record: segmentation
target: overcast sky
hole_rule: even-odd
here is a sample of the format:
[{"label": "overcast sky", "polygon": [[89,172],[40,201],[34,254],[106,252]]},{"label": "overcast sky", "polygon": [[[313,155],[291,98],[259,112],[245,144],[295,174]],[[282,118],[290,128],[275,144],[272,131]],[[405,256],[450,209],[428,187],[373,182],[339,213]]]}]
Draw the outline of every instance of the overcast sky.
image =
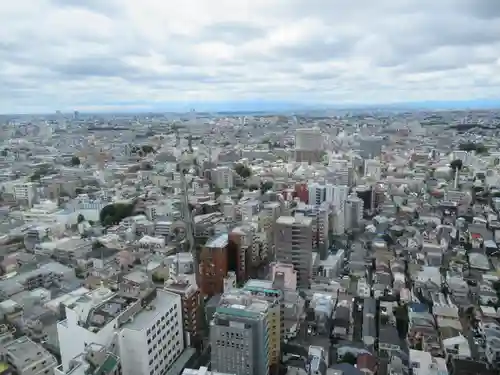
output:
[{"label": "overcast sky", "polygon": [[500,0],[10,0],[0,1],[0,113],[78,109],[87,110],[121,106],[141,108],[142,103],[257,100],[332,103],[375,103],[430,100],[500,99]]}]

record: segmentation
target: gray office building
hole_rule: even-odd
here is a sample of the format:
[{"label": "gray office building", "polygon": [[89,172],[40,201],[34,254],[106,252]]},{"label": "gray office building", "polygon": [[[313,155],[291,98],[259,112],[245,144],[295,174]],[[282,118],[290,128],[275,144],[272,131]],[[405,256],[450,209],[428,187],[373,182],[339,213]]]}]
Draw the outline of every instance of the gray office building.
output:
[{"label": "gray office building", "polygon": [[270,355],[269,348],[268,325],[268,303],[251,295],[251,293],[240,290],[235,290],[230,293],[224,294],[210,324],[211,362],[212,370],[224,373],[239,375],[269,375],[269,359]]},{"label": "gray office building", "polygon": [[282,216],[277,220],[275,230],[275,252],[277,261],[284,263],[292,264],[297,272],[297,286],[300,288],[309,288],[311,283],[312,269],[313,235],[313,231],[312,218],[297,214],[294,216]]}]

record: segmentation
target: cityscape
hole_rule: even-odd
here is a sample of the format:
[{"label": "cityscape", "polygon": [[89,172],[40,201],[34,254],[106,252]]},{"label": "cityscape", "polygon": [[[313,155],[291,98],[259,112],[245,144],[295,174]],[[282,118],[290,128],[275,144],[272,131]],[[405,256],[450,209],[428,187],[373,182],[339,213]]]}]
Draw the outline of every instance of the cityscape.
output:
[{"label": "cityscape", "polygon": [[185,0],[181,2],[155,0],[19,0],[0,4],[0,375],[500,375],[500,0]]},{"label": "cityscape", "polygon": [[500,356],[500,218],[500,153],[498,140],[500,117],[496,111],[346,111],[328,115],[300,114],[210,114],[193,111],[183,114],[104,115],[59,112],[26,120],[12,116],[2,127],[1,231],[0,293],[2,370],[7,374],[99,375],[177,374],[181,375],[344,374],[414,374],[422,370],[444,374],[497,373]]}]

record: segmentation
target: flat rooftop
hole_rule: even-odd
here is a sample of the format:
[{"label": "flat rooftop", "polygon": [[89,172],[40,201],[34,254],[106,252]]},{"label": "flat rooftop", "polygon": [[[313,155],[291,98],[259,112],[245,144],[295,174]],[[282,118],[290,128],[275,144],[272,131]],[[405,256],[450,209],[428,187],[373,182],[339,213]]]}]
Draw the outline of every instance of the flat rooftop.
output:
[{"label": "flat rooftop", "polygon": [[210,248],[222,248],[226,246],[227,246],[229,237],[227,233],[223,233],[215,236],[208,240],[206,244],[205,243],[205,247]]},{"label": "flat rooftop", "polygon": [[281,216],[277,219],[276,223],[278,224],[289,225],[306,226],[310,226],[312,223],[312,218],[304,216]]},{"label": "flat rooftop", "polygon": [[127,323],[122,327],[126,328],[139,331],[147,328],[151,326],[152,322],[156,321],[164,315],[166,310],[172,306],[176,302],[181,303],[180,296],[172,292],[167,291],[159,289],[158,288],[156,298],[152,300],[150,304],[153,308],[149,309],[143,308],[139,313],[135,315],[133,321]]}]

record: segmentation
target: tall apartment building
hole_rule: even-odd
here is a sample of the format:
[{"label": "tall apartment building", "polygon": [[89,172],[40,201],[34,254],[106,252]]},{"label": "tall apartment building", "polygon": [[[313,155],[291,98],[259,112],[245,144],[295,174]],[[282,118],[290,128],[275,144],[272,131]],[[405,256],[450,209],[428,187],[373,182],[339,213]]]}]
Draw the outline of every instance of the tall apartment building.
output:
[{"label": "tall apartment building", "polygon": [[327,257],[329,245],[329,231],[330,205],[324,201],[322,204],[309,205],[299,204],[297,207],[295,212],[311,218],[312,222],[313,249],[318,251],[323,259]]},{"label": "tall apartment building", "polygon": [[326,194],[327,188],[325,185],[317,183],[318,182],[308,183],[308,190],[309,196],[308,203],[311,205],[318,205],[325,201],[326,199]]},{"label": "tall apartment building", "polygon": [[233,169],[227,166],[220,166],[211,170],[211,178],[215,185],[221,189],[230,189],[234,187],[234,182]]},{"label": "tall apartment building", "polygon": [[269,375],[268,303],[247,293],[237,290],[223,296],[210,324],[211,360],[212,370],[237,375]]},{"label": "tall apartment building", "polygon": [[223,292],[223,279],[229,270],[228,266],[228,242],[229,238],[228,233],[223,233],[215,236],[208,240],[201,250],[200,254],[199,277],[198,284],[204,296],[212,296]]},{"label": "tall apartment building", "polygon": [[201,315],[199,310],[201,298],[199,289],[196,283],[195,275],[180,275],[176,276],[173,276],[165,282],[164,289],[169,292],[179,295],[181,299],[185,341],[187,346],[191,346],[199,348],[201,344]]},{"label": "tall apartment building", "polygon": [[144,274],[138,272],[127,275],[127,279],[122,282],[117,293],[102,287],[82,296],[76,301],[65,307],[66,319],[58,322],[57,327],[61,353],[62,370],[68,372],[74,359],[81,356],[91,344],[103,345],[111,351],[117,351],[121,360],[122,375],[162,375],[184,351],[184,344],[181,297],[177,294],[155,288]]},{"label": "tall apartment building", "polygon": [[276,221],[275,242],[275,254],[276,260],[280,262],[292,264],[297,271],[298,283],[299,288],[310,288],[312,269],[312,254],[313,232],[312,219],[301,215],[296,215],[295,217],[287,216],[282,216]]},{"label": "tall apartment building", "polygon": [[363,208],[364,210],[363,200],[359,198],[355,195],[350,195],[346,202],[345,217],[346,229],[354,229],[359,228],[359,226],[363,217]]},{"label": "tall apartment building", "polygon": [[283,291],[273,286],[273,281],[267,280],[258,280],[254,279],[248,281],[243,288],[246,291],[250,292],[251,294],[267,301],[269,305],[268,312],[268,321],[269,351],[269,357],[270,365],[279,365],[281,354],[281,339],[284,332],[284,309],[283,302],[284,300]]},{"label": "tall apartment building", "polygon": [[304,128],[296,130],[295,139],[295,160],[298,162],[306,162],[311,163],[316,162],[320,162],[322,157],[323,143],[323,136],[319,128]]}]

